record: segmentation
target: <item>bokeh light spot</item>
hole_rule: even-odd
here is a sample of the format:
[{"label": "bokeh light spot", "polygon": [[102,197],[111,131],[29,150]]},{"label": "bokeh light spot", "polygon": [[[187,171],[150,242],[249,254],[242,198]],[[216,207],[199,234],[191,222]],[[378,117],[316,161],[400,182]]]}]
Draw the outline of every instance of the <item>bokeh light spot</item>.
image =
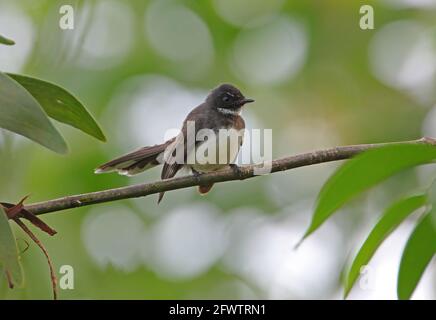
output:
[{"label": "bokeh light spot", "polygon": [[19,72],[23,67],[34,44],[34,27],[30,19],[18,7],[3,3],[2,2],[0,13],[0,28],[1,34],[15,41],[15,46],[6,46],[2,45],[0,49],[0,70],[11,72]]},{"label": "bokeh light spot", "polygon": [[157,222],[153,227],[151,235],[148,239],[149,243],[149,252],[145,256],[145,263],[151,266],[154,271],[164,277],[175,279],[182,279],[195,277],[208,270],[219,258],[224,251],[223,225],[218,210],[212,206],[204,203],[205,204],[196,204],[175,209]]},{"label": "bokeh light spot", "polygon": [[199,73],[205,72],[212,63],[214,54],[212,38],[207,25],[196,13],[185,7],[179,4],[163,1],[154,1],[147,10],[145,28],[146,34],[151,45],[159,54],[168,59],[181,65],[189,64],[189,68],[183,68],[184,72]]},{"label": "bokeh light spot", "polygon": [[119,134],[116,138],[123,150],[127,151],[132,148],[160,143],[172,136],[176,135],[181,126],[184,119],[189,112],[203,101],[207,93],[206,91],[188,89],[173,80],[163,76],[153,75],[139,76],[127,80],[120,86],[110,104],[108,111],[109,121],[113,121],[113,115],[118,113],[118,129],[114,133]]},{"label": "bokeh light spot", "polygon": [[284,4],[285,0],[271,0],[267,1],[261,0],[214,0],[213,4],[217,12],[221,17],[222,19],[231,24],[237,26],[243,26],[245,27],[258,25],[267,21],[276,15]]},{"label": "bokeh light spot", "polygon": [[391,23],[381,28],[373,38],[369,48],[370,64],[372,71],[377,78],[384,83],[392,87],[412,93],[417,94],[421,91],[421,100],[428,100],[427,93],[421,90],[434,80],[436,69],[436,51],[434,45],[434,41],[431,36],[429,30],[417,22],[410,20],[404,20]]},{"label": "bokeh light spot", "polygon": [[241,32],[235,41],[232,54],[232,69],[235,75],[248,83],[255,84],[276,84],[290,79],[301,69],[305,61],[308,41],[306,31],[302,24],[290,18],[282,16],[271,23],[254,29],[246,29]]},{"label": "bokeh light spot", "polygon": [[103,269],[110,265],[125,271],[133,271],[138,265],[139,261],[138,248],[144,232],[144,225],[140,218],[133,213],[128,208],[119,206],[111,206],[104,209],[95,209],[91,210],[82,225],[82,239],[86,249],[92,258],[99,267]]},{"label": "bokeh light spot", "polygon": [[[119,1],[108,0],[106,1],[99,1],[94,4],[90,3],[85,5],[84,13],[81,23],[77,23],[78,28],[73,34],[73,40],[76,45],[81,46],[82,51],[79,57],[79,63],[86,68],[97,69],[106,69],[122,63],[132,49],[133,43],[134,28],[133,24],[134,20],[134,14],[129,6]],[[84,31],[85,35],[83,44],[79,41]],[[88,18],[91,23],[87,27]],[[92,11],[89,6],[95,6]],[[92,14],[92,16],[87,15]]]}]

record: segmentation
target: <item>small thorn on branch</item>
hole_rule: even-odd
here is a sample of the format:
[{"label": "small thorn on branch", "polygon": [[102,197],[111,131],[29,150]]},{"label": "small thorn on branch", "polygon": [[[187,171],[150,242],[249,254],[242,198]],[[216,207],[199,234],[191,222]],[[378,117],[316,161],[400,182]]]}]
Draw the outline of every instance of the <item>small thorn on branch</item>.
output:
[{"label": "small thorn on branch", "polygon": [[47,233],[51,236],[55,235],[57,232],[35,215],[24,208],[24,201],[29,197],[27,196],[21,199],[19,203],[15,205],[10,203],[0,202],[0,205],[4,208],[8,218],[13,220],[23,218],[31,222],[35,226]]},{"label": "small thorn on branch", "polygon": [[[8,218],[9,219],[15,221],[20,228],[38,245],[45,255],[49,265],[52,288],[54,300],[58,299],[57,298],[57,281],[52,262],[46,249],[37,237],[31,231],[20,219],[21,218],[27,219],[29,221],[38,228],[52,236],[57,233],[55,230],[50,227],[34,214],[25,209],[23,203],[29,196],[25,196],[18,204],[14,204],[2,202],[0,204],[4,209]],[[10,275],[8,271],[6,271],[6,276],[9,286],[9,288],[13,289],[13,283]]]}]

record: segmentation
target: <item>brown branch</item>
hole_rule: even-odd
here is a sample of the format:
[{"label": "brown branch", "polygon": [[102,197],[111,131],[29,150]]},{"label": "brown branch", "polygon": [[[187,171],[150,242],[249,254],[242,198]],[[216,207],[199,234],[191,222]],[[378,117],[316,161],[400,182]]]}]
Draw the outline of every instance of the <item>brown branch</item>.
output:
[{"label": "brown branch", "polygon": [[44,254],[47,260],[49,266],[51,282],[52,286],[53,298],[55,300],[57,300],[57,280],[52,262],[47,250],[37,237],[31,231],[17,216],[16,218],[12,219],[21,227],[24,232],[28,234],[31,239],[37,244]]},{"label": "brown branch", "polygon": [[[229,169],[219,171],[198,176],[187,176],[154,182],[106,190],[84,194],[70,196],[43,202],[32,204],[25,206],[26,210],[36,215],[101,203],[125,199],[141,197],[166,191],[175,190],[195,186],[228,181],[249,179],[256,176],[254,171],[257,165],[241,166],[239,172]],[[271,173],[283,171],[305,166],[334,161],[348,159],[364,151],[382,146],[406,143],[411,144],[425,144],[436,145],[436,139],[432,138],[423,138],[418,140],[399,142],[345,146],[338,147],[310,152],[282,158],[271,161]]]}]

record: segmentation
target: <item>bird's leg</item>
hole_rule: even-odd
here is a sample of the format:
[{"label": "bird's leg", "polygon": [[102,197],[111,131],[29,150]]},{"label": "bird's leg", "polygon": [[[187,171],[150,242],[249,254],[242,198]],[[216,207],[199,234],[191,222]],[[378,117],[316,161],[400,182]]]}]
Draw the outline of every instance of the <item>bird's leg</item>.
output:
[{"label": "bird's leg", "polygon": [[197,177],[201,176],[202,174],[202,173],[198,171],[193,168],[191,168],[191,170],[194,176]]},{"label": "bird's leg", "polygon": [[199,184],[198,186],[198,190],[201,195],[204,195],[209,192],[213,185],[213,183],[211,184],[200,184],[201,176],[204,174],[198,171],[193,168],[191,168],[193,175]]},{"label": "bird's leg", "polygon": [[198,171],[193,168],[191,168],[192,173],[193,175],[197,180],[198,182],[200,177],[201,177],[202,173]]},{"label": "bird's leg", "polygon": [[242,180],[244,176],[243,172],[240,167],[236,164],[232,163],[233,164],[229,164],[229,165],[233,172],[238,178]]}]

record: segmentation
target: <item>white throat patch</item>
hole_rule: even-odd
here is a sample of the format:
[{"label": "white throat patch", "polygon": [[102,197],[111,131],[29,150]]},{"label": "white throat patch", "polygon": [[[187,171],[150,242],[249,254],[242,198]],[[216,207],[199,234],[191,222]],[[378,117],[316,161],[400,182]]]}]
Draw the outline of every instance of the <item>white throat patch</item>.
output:
[{"label": "white throat patch", "polygon": [[232,109],[222,108],[218,107],[217,110],[221,113],[227,115],[240,115],[241,113],[241,108],[236,109]]}]

